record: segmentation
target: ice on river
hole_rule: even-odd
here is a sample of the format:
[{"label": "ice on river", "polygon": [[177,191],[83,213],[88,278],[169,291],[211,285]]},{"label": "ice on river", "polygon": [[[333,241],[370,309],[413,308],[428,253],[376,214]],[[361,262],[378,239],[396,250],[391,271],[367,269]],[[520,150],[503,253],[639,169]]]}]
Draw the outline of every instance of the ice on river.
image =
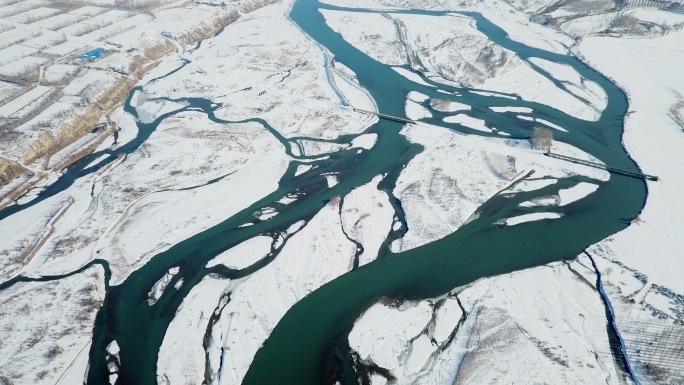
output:
[{"label": "ice on river", "polygon": [[[681,278],[684,271],[681,258],[684,253],[684,242],[679,241],[684,224],[684,205],[681,198],[684,187],[684,175],[676,165],[684,164],[684,145],[681,122],[676,121],[674,114],[684,103],[679,90],[684,89],[684,76],[674,76],[684,58],[684,51],[671,49],[684,45],[684,30],[679,29],[658,37],[623,39],[616,37],[592,37],[582,41],[577,48],[578,54],[591,65],[614,80],[627,93],[630,109],[625,118],[624,144],[643,172],[659,176],[659,182],[648,182],[648,196],[643,210],[628,228],[588,248],[603,274],[606,290],[615,310],[617,324],[627,342],[627,351],[643,382],[684,381],[681,371],[663,364],[663,354],[674,359],[681,368],[681,355],[668,349],[673,345],[682,343],[664,336],[682,334],[681,329],[675,325],[684,321],[684,282]],[[645,325],[660,331],[657,338],[644,341]],[[666,24],[677,15],[654,10],[662,15],[659,23]],[[646,366],[658,371],[661,381],[652,377]],[[652,351],[665,352],[656,355],[647,353],[646,347]]]},{"label": "ice on river", "polygon": [[[416,303],[407,303],[400,307],[391,307],[386,304],[378,303],[369,308],[355,326],[349,336],[349,346],[358,353],[362,361],[372,362],[380,367],[388,370],[397,377],[398,383],[407,383],[406,380],[416,376],[428,359],[423,353],[431,350],[422,348],[420,338],[426,325],[433,317],[433,307],[426,301]],[[417,361],[421,360],[420,364],[404,365],[410,361]],[[383,329],[378,325],[386,325]]]},{"label": "ice on river", "polygon": [[443,119],[445,123],[454,123],[459,124],[474,130],[491,133],[492,129],[489,127],[487,127],[484,120],[475,118],[464,114],[456,114],[458,115],[449,116]]},{"label": "ice on river", "polygon": [[513,107],[507,106],[499,107],[493,106],[495,107],[489,107],[492,111],[502,113],[508,112],[525,113],[532,113],[533,111],[531,108],[527,107]]},{"label": "ice on river", "polygon": [[582,182],[572,187],[567,189],[559,189],[560,201],[560,206],[564,206],[571,203],[583,198],[597,190],[599,186],[595,184],[591,183]]},{"label": "ice on river", "polygon": [[206,264],[208,268],[221,264],[229,268],[238,270],[246,268],[261,260],[270,250],[273,243],[273,239],[266,236],[259,236],[250,239],[220,254]]},{"label": "ice on river", "polygon": [[[409,230],[404,237],[393,242],[390,247],[395,252],[411,249],[439,239],[455,231],[473,215],[481,204],[504,189],[508,191],[532,191],[556,183],[556,178],[572,175],[584,175],[601,180],[609,178],[607,172],[547,157],[525,145],[504,139],[479,137],[474,135],[463,135],[441,127],[424,124],[403,128],[402,133],[411,141],[422,145],[426,150],[416,156],[401,173],[394,190],[394,195],[401,200]],[[588,159],[589,155],[569,145],[557,143],[554,151]],[[534,181],[523,178],[529,171],[534,171]]]},{"label": "ice on river", "polygon": [[364,249],[359,256],[359,267],[374,260],[377,256],[381,245],[389,234],[395,212],[390,203],[387,194],[377,189],[382,178],[378,176],[369,183],[354,190],[344,197],[341,210],[343,228],[349,237],[360,243]]},{"label": "ice on river", "polygon": [[205,365],[206,357],[204,339],[211,318],[216,312],[220,312],[230,298],[227,296],[233,286],[233,281],[206,277],[197,284],[184,299],[169,326],[159,351],[157,363],[157,380],[159,384],[167,383],[171,384],[200,383],[205,379]]},{"label": "ice on river", "polygon": [[546,212],[539,213],[526,214],[514,217],[508,218],[503,223],[508,226],[512,226],[517,225],[523,223],[543,220],[552,219],[557,219],[562,217],[562,213]]}]

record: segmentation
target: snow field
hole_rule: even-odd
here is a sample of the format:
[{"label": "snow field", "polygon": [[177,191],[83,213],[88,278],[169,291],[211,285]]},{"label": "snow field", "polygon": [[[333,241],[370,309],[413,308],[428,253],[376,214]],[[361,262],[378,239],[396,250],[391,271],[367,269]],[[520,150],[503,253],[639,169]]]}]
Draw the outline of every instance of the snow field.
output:
[{"label": "snow field", "polygon": [[[365,364],[373,363],[387,370],[401,383],[412,383],[418,381],[422,384],[516,382],[551,381],[561,383],[584,383],[598,380],[610,384],[620,384],[622,373],[616,373],[609,350],[602,302],[593,285],[595,275],[583,260],[569,264],[559,263],[482,280],[441,297],[389,306],[381,302],[372,306],[357,320],[349,337],[350,346],[358,353]],[[456,333],[453,339],[446,338],[450,333]],[[462,302],[465,314],[457,300]],[[432,337],[438,345],[429,342]]]}]

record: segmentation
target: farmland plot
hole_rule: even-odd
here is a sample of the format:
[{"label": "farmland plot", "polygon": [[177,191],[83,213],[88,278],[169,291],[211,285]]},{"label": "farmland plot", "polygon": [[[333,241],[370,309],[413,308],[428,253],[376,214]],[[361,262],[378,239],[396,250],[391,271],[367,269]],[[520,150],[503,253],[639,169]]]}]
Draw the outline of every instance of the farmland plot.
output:
[{"label": "farmland plot", "polygon": [[[221,28],[237,19],[244,12],[239,1],[232,2],[228,9],[184,2],[182,13],[168,5],[178,0],[53,0],[0,0],[0,129],[10,141],[0,142],[0,156],[16,163],[18,172],[31,170],[31,178],[16,176],[17,184],[0,177],[0,205],[5,204],[7,197],[46,177],[59,162],[50,158],[58,154],[61,160],[84,155],[85,148],[99,143],[114,132],[116,126],[110,115],[142,77],[169,56],[173,56],[162,65],[167,66],[182,62],[186,51],[202,40],[214,36]],[[88,57],[87,53],[97,49],[101,54]],[[104,123],[108,129],[93,131]]]}]

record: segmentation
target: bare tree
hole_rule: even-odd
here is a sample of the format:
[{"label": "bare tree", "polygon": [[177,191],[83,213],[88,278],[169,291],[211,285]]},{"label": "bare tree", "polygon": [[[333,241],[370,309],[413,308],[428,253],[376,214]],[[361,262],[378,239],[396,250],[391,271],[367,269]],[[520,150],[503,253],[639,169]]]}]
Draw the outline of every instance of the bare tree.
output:
[{"label": "bare tree", "polygon": [[544,127],[536,127],[533,131],[531,138],[532,147],[533,149],[542,150],[546,152],[550,151],[551,146],[553,142],[553,134],[550,128]]}]

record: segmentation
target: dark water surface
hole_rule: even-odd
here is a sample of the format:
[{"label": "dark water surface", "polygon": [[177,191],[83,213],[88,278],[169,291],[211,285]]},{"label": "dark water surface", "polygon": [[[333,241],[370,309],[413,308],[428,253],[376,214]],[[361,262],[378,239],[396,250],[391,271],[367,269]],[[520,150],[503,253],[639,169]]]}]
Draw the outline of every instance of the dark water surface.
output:
[{"label": "dark water surface", "polygon": [[[493,222],[510,214],[521,200],[508,200],[501,205],[502,198],[493,198],[479,210],[484,215],[443,239],[403,253],[389,255],[329,283],[294,305],[279,323],[255,358],[243,384],[290,384],[357,383],[353,371],[349,370],[349,358],[334,354],[343,350],[353,323],[363,311],[383,297],[403,299],[420,299],[435,296],[483,277],[510,272],[577,256],[584,248],[624,228],[640,211],[645,201],[646,190],[644,181],[614,175],[593,194],[563,208],[564,216],[558,220],[527,223],[511,227],[492,226]],[[475,116],[499,127],[506,127],[513,137],[528,137],[531,127],[520,120],[501,126],[502,114],[493,114],[486,108],[495,105],[527,106],[534,109],[534,116],[546,119],[567,129],[569,133],[556,135],[556,139],[574,145],[609,164],[635,171],[636,167],[621,144],[622,124],[627,105],[626,96],[610,81],[575,58],[535,49],[510,40],[504,31],[477,14],[465,13],[476,20],[478,29],[499,45],[516,52],[523,59],[535,57],[570,65],[586,78],[599,84],[608,94],[609,102],[599,122],[585,122],[539,104],[482,96],[439,84],[438,88],[457,92],[462,96],[453,100],[469,104],[481,114]],[[298,0],[289,16],[308,34],[331,51],[337,60],[350,67],[375,99],[381,112],[403,117],[407,91],[414,90],[439,99],[444,96],[429,87],[408,83],[386,66],[373,60],[344,41],[325,24],[317,8],[342,9],[321,4],[314,0]],[[577,177],[559,181],[557,188],[569,182],[576,183]],[[441,116],[434,114],[433,123],[441,125]],[[405,13],[440,14],[431,12],[400,11]]]},{"label": "dark water surface", "polygon": [[[645,182],[615,174],[591,196],[555,210],[565,215],[560,219],[504,227],[493,225],[499,219],[542,209],[516,207],[520,202],[552,193],[588,179],[580,176],[561,179],[556,185],[506,198],[494,197],[479,209],[480,217],[443,239],[397,255],[383,247],[377,260],[340,277],[315,291],[289,310],[256,356],[243,384],[291,384],[356,383],[343,349],[354,320],[380,298],[418,299],[436,296],[482,277],[505,273],[577,256],[584,248],[626,227],[638,215],[646,199]],[[298,220],[309,221],[334,196],[343,196],[381,174],[385,176],[379,187],[389,194],[402,228],[387,235],[390,240],[401,237],[407,230],[400,203],[390,195],[403,167],[423,149],[398,134],[402,124],[383,120],[366,131],[378,134],[378,141],[372,150],[342,150],[314,163],[317,167],[295,177],[296,159],[282,178],[278,189],[220,224],[182,241],[158,255],[119,285],[109,286],[95,325],[87,383],[93,385],[107,384],[108,376],[106,347],[115,339],[120,347],[120,366],[117,384],[156,384],[156,359],[164,334],[185,296],[207,273],[235,279],[249,275],[274,260],[282,244],[254,265],[240,271],[221,267],[205,268],[206,263],[218,254],[256,235],[277,237]],[[459,94],[451,99],[474,107],[469,114],[510,133],[512,138],[529,138],[533,123],[509,115],[491,112],[489,106],[517,106],[533,108],[531,116],[542,118],[567,129],[569,133],[555,132],[556,139],[579,148],[615,167],[638,171],[621,144],[622,124],[627,107],[626,96],[610,81],[575,58],[531,48],[510,40],[502,30],[475,13],[466,13],[491,40],[525,58],[536,57],[572,66],[584,77],[599,84],[609,96],[609,102],[599,122],[583,121],[541,104],[473,93],[467,89],[447,86],[425,80],[436,87],[415,84],[350,45],[326,25],[318,9],[343,9],[321,4],[316,0],[298,0],[289,15],[307,34],[334,54],[336,60],[351,68],[375,100],[381,112],[405,117],[404,106],[408,92],[417,91],[436,98],[449,97],[436,88]],[[203,111],[211,121],[236,124],[217,118],[213,112],[220,107],[203,98],[177,98],[187,106],[162,116],[150,124],[140,124],[137,138],[118,149],[95,153],[70,167],[61,179],[30,204],[10,207],[0,211],[0,220],[67,189],[76,179],[94,172],[117,157],[137,150],[165,118],[187,110]],[[179,290],[166,290],[155,305],[148,306],[147,295],[153,285],[172,267],[181,268],[169,285],[184,280]],[[285,138],[266,122],[257,118],[244,121],[259,123],[282,143],[288,155],[294,139]],[[266,222],[255,220],[253,213],[264,207],[276,207],[280,213]],[[485,135],[458,125],[441,123],[442,115],[434,112],[435,117],[424,121],[467,133]],[[340,184],[328,189],[324,178],[326,173],[338,173]],[[292,192],[300,198],[287,206],[275,202]],[[84,166],[104,153],[113,155],[90,168]],[[439,16],[445,13],[406,10],[397,12]],[[125,110],[136,115],[128,97]],[[337,142],[348,143],[354,136],[342,136]]]}]

